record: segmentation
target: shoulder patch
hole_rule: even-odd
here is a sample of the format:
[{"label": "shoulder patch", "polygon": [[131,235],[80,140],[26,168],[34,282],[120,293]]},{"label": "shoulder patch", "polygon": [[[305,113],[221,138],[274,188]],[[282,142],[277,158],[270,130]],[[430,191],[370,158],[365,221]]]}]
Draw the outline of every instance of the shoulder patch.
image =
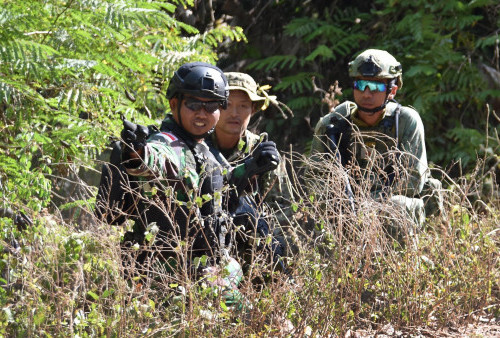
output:
[{"label": "shoulder patch", "polygon": [[161,132],[159,135],[166,139],[170,142],[172,142],[178,140],[178,138],[174,135],[170,133],[165,132]]}]

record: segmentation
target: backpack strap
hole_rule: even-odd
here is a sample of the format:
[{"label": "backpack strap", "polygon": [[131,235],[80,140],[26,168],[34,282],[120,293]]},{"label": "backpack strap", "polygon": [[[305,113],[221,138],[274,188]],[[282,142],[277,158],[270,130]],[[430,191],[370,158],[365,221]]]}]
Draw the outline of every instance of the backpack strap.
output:
[{"label": "backpack strap", "polygon": [[393,100],[390,101],[393,102],[397,104],[396,108],[395,109],[392,118],[385,119],[382,123],[384,127],[387,130],[391,130],[394,126],[395,130],[395,134],[394,137],[396,141],[396,146],[399,150],[399,121],[401,110],[401,104],[393,99]]},{"label": "backpack strap", "polygon": [[[400,103],[394,100],[391,100],[397,104],[396,108],[394,112],[393,118],[388,120],[392,121],[391,125],[394,124],[395,128],[395,133],[396,147],[399,151],[400,148],[399,139],[399,119],[401,111],[401,107],[402,107]],[[388,187],[392,186],[395,176],[395,169],[393,165],[389,165],[388,167],[384,168],[384,170],[387,174],[387,179],[385,182],[385,186]],[[399,152],[395,155],[398,159],[400,155]]]},{"label": "backpack strap", "polygon": [[401,111],[401,105],[398,101],[397,104],[397,106],[394,113],[395,127],[395,132],[396,146],[399,150],[399,119]]}]

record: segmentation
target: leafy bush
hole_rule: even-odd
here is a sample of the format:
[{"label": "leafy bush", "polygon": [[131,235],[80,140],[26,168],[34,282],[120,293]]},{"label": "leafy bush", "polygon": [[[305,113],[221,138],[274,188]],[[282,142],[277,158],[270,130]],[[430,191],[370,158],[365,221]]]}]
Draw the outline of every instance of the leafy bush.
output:
[{"label": "leafy bush", "polygon": [[[248,33],[249,37],[265,33],[271,37],[264,40],[250,39],[247,54],[241,51],[236,53],[239,62],[258,79],[267,79],[279,93],[279,97],[293,109],[295,117],[292,121],[283,121],[270,114],[266,115],[265,129],[285,148],[293,142],[296,149],[307,150],[315,122],[329,110],[321,101],[322,92],[313,87],[311,77],[315,76],[315,85],[325,90],[337,80],[344,91],[342,99],[352,99],[351,81],[347,73],[347,63],[363,50],[370,48],[386,49],[402,63],[404,83],[396,98],[405,105],[412,105],[420,112],[426,128],[428,155],[430,160],[442,167],[447,167],[459,159],[466,170],[473,168],[476,155],[485,155],[477,146],[488,143],[482,131],[493,135],[498,132],[498,122],[488,111],[487,104],[498,106],[500,83],[494,81],[498,76],[498,43],[497,30],[500,18],[497,3],[489,0],[468,2],[443,0],[430,2],[400,1],[376,1],[370,4],[360,1],[347,3],[338,1],[309,3],[305,7],[301,1],[278,2],[263,14],[262,24],[254,26]],[[260,48],[260,44],[270,45],[270,39],[274,48]]]},{"label": "leafy bush", "polygon": [[243,41],[245,37],[240,28],[216,27],[203,33],[173,18],[177,2],[153,1],[137,4],[131,1],[28,1],[8,2],[1,10],[2,27],[0,34],[3,42],[0,51],[0,97],[2,101],[0,108],[2,136],[0,160],[4,164],[0,170],[0,197],[3,204],[24,205],[38,212],[51,203],[51,190],[64,185],[60,190],[68,190],[67,183],[54,180],[59,174],[71,179],[70,173],[78,173],[80,165],[92,162],[109,141],[107,136],[119,134],[121,114],[133,120],[145,121],[163,118],[166,108],[165,83],[181,63],[200,60],[214,63],[217,57],[214,48],[224,39]]}]

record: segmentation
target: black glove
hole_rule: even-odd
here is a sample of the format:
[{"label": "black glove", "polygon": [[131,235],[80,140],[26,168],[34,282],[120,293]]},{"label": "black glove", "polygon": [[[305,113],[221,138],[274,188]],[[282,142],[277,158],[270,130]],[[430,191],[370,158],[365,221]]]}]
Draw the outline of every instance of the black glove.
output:
[{"label": "black glove", "polygon": [[266,141],[259,144],[255,149],[251,155],[247,157],[243,164],[236,167],[230,180],[231,184],[235,185],[238,196],[246,189],[249,184],[249,179],[256,175],[260,175],[277,168],[280,162],[280,158],[275,143],[271,141]]},{"label": "black glove", "polygon": [[122,141],[126,146],[121,148],[126,152],[131,152],[132,150],[136,151],[144,147],[146,143],[146,140],[149,135],[149,131],[148,127],[141,125],[136,124],[124,119],[123,122],[123,130],[121,131],[121,135]]},{"label": "black glove", "polygon": [[280,162],[280,158],[279,153],[274,142],[270,141],[266,141],[259,144],[255,149],[251,155],[245,161],[246,176],[250,178],[255,175],[259,175],[273,170],[277,168]]}]

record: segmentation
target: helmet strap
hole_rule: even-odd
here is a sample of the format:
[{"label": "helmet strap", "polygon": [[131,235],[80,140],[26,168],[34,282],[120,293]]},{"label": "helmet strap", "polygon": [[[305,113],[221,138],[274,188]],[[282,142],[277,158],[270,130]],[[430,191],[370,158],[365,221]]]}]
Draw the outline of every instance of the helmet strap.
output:
[{"label": "helmet strap", "polygon": [[375,108],[366,108],[358,105],[358,110],[360,110],[369,114],[370,115],[374,115],[375,113],[384,109],[388,101],[387,102],[387,98],[384,103],[380,106]]},{"label": "helmet strap", "polygon": [[180,94],[177,94],[178,101],[177,108],[177,114],[179,122],[179,127],[180,125],[182,129],[184,129],[182,121],[181,111],[181,107],[183,99],[184,99],[184,95],[182,93],[178,93]]},{"label": "helmet strap", "polygon": [[369,115],[373,115],[377,112],[383,110],[386,106],[389,100],[388,101],[388,97],[391,92],[393,85],[393,80],[389,81],[386,91],[386,94],[385,99],[383,104],[377,107],[373,108],[366,108],[358,105],[358,110],[360,110],[369,114]]}]

